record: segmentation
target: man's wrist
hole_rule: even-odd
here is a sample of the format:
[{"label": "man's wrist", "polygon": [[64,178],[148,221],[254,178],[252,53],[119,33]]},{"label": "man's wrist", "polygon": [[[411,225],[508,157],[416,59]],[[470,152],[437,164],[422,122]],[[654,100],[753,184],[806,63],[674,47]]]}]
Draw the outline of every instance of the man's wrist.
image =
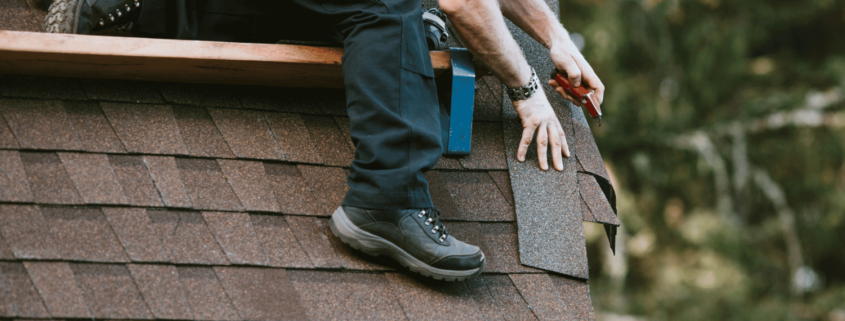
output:
[{"label": "man's wrist", "polygon": [[539,90],[540,86],[539,79],[536,74],[535,70],[531,67],[531,75],[530,79],[527,84],[517,87],[509,87],[505,85],[505,90],[512,101],[519,101],[524,100],[531,97],[536,94]]}]

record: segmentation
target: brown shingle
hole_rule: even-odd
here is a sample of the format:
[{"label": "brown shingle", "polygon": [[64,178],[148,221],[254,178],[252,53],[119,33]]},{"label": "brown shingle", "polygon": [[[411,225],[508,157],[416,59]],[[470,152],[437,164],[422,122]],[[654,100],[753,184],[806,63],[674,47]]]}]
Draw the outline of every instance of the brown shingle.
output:
[{"label": "brown shingle", "polygon": [[356,320],[407,320],[386,278],[380,274],[307,271],[290,271],[288,274],[299,295],[300,301],[307,311],[309,320],[337,320],[341,319]]},{"label": "brown shingle", "polygon": [[73,101],[65,101],[64,106],[78,138],[80,147],[84,151],[95,152],[124,153],[125,149],[120,141],[115,134],[111,126],[97,103],[93,102]]},{"label": "brown shingle", "polygon": [[460,219],[484,221],[511,221],[515,220],[514,210],[503,196],[498,187],[489,175],[483,172],[441,172],[441,176],[461,212]]},{"label": "brown shingle", "polygon": [[231,149],[237,157],[246,158],[277,160],[285,160],[285,156],[268,128],[266,121],[262,112],[230,109],[208,108],[209,113]]},{"label": "brown shingle", "polygon": [[429,190],[434,206],[441,212],[444,219],[458,219],[462,217],[460,211],[454,201],[451,194],[442,179],[440,171],[431,170],[424,174],[429,184]]},{"label": "brown shingle", "polygon": [[458,320],[483,320],[482,315],[470,291],[466,289],[464,284],[460,282],[442,282],[410,276],[404,273],[387,273],[387,278],[390,282],[391,286],[407,317],[412,320],[437,320],[447,315],[449,319]]},{"label": "brown shingle", "polygon": [[57,246],[50,233],[49,228],[38,207],[34,206],[0,205],[0,232],[9,247],[17,258],[26,259],[36,258],[39,259],[55,259],[60,258]]},{"label": "brown shingle", "polygon": [[142,157],[138,156],[109,155],[108,160],[127,198],[128,204],[138,206],[150,206],[159,207],[163,205],[158,192]]},{"label": "brown shingle", "polygon": [[165,105],[134,104],[118,103],[108,103],[102,102],[100,105],[113,128],[127,150],[134,153],[159,154],[188,154],[186,150],[171,108]]},{"label": "brown shingle", "polygon": [[349,188],[346,183],[348,174],[343,168],[335,167],[322,167],[298,165],[303,176],[310,186],[315,195],[322,205],[321,215],[330,216],[342,203],[345,195]]},{"label": "brown shingle", "polygon": [[476,303],[483,319],[486,320],[505,320],[498,308],[497,303],[493,298],[483,279],[484,275],[463,281],[466,288]]},{"label": "brown shingle", "polygon": [[514,205],[513,193],[509,173],[506,171],[490,171],[488,173],[494,181],[502,194],[511,206],[515,206]]},{"label": "brown shingle", "polygon": [[84,208],[50,207],[42,207],[41,211],[45,220],[50,227],[51,232],[64,259],[71,260],[111,262],[128,262],[127,256],[100,209]]},{"label": "brown shingle", "polygon": [[350,119],[347,117],[335,116],[334,118],[340,131],[343,135],[350,147],[354,153],[355,147],[354,143],[351,137],[351,126]]},{"label": "brown shingle", "polygon": [[79,139],[73,128],[72,123],[61,102],[53,101],[18,99],[1,99],[0,104],[0,112],[7,122],[22,148],[72,150],[80,149]]},{"label": "brown shingle", "polygon": [[237,197],[228,183],[219,166],[214,160],[204,159],[194,159],[176,158],[176,164],[179,169],[193,207],[197,209],[224,210],[242,210],[242,207]]},{"label": "brown shingle", "polygon": [[161,93],[168,102],[176,104],[195,105],[213,107],[228,107],[237,108],[241,106],[235,93],[231,90],[231,86],[198,84],[184,84],[166,83],[159,86]]},{"label": "brown shingle", "polygon": [[315,98],[319,98],[325,90],[321,88],[289,88],[267,87],[249,87],[240,91],[240,99],[245,108],[272,110],[290,113],[322,113],[322,110],[317,105]]},{"label": "brown shingle", "polygon": [[266,176],[264,164],[260,162],[252,161],[230,160],[218,159],[217,161],[220,167],[238,198],[247,210],[252,211],[257,211],[278,212],[279,208],[275,196]]},{"label": "brown shingle", "polygon": [[207,226],[200,213],[194,212],[155,210],[146,210],[152,225],[173,262],[188,264],[218,264],[225,265],[229,263]]},{"label": "brown shingle", "polygon": [[316,148],[322,159],[325,164],[335,166],[350,166],[354,156],[353,150],[351,148],[332,117],[324,116],[301,116],[304,122],[312,139],[312,143]]},{"label": "brown shingle", "polygon": [[196,267],[177,267],[178,273],[187,294],[187,298],[193,313],[193,318],[199,320],[241,320],[238,314],[220,283],[219,279],[212,268]]},{"label": "brown shingle", "polygon": [[32,76],[10,75],[3,75],[0,79],[0,95],[8,97],[22,97],[44,99],[85,100],[84,94],[78,85],[79,80],[72,78],[61,78]]},{"label": "brown shingle", "polygon": [[31,201],[33,197],[29,185],[20,155],[17,151],[10,151],[0,150],[0,201],[23,202],[27,202]]},{"label": "brown shingle", "polygon": [[205,108],[200,107],[178,106],[173,106],[174,115],[189,154],[195,156],[233,158],[234,155],[218,130]]},{"label": "brown shingle", "polygon": [[2,113],[0,113],[0,148],[10,148],[15,149],[19,148],[19,144],[18,144],[17,140],[9,127],[6,123],[2,116]]},{"label": "brown shingle", "polygon": [[528,304],[517,289],[510,278],[506,275],[484,275],[482,278],[497,304],[499,311],[504,315],[506,320],[536,320],[537,318],[532,312]]},{"label": "brown shingle", "polygon": [[2,236],[2,230],[0,230],[0,259],[13,259],[15,258],[13,253],[12,252],[9,248]]},{"label": "brown shingle", "polygon": [[510,274],[511,279],[536,316],[543,320],[570,320],[572,319],[568,312],[565,304],[559,295],[554,283],[548,275],[544,273],[542,274]]},{"label": "brown shingle", "polygon": [[569,314],[575,320],[595,320],[595,315],[591,301],[588,283],[584,280],[578,280],[552,274],[550,276],[556,285],[559,293],[566,304]]},{"label": "brown shingle", "polygon": [[492,272],[502,272],[506,273],[513,272],[530,272],[539,270],[526,266],[520,264],[518,241],[517,228],[515,223],[481,223],[480,226],[483,237],[483,241],[490,250],[486,254],[488,261],[485,271]]},{"label": "brown shingle", "polygon": [[583,221],[588,222],[598,222],[595,217],[590,210],[589,207],[583,197],[582,195],[581,198],[581,210],[583,218]]},{"label": "brown shingle", "polygon": [[461,164],[468,169],[498,169],[505,170],[508,168],[506,162],[502,134],[502,125],[498,122],[474,122],[472,130],[471,147],[471,153],[467,156],[460,159]]},{"label": "brown shingle", "polygon": [[473,114],[473,119],[477,121],[501,121],[501,91],[498,92],[498,96],[489,88],[485,78],[496,78],[492,76],[486,76],[477,79],[475,85],[475,92]]},{"label": "brown shingle", "polygon": [[432,168],[435,169],[463,169],[463,167],[460,162],[458,158],[447,157],[443,156],[439,160],[437,164]]},{"label": "brown shingle", "polygon": [[144,156],[144,162],[147,167],[164,204],[171,207],[191,207],[191,201],[187,193],[180,173],[176,164],[175,158],[171,157],[157,156]]},{"label": "brown shingle", "polygon": [[574,137],[571,147],[574,147],[575,155],[583,167],[586,171],[597,175],[609,180],[610,179],[591,131],[582,114],[578,115],[580,119],[576,119],[572,122],[574,130]]},{"label": "brown shingle", "polygon": [[0,315],[9,316],[14,316],[30,318],[49,318],[48,312],[44,306],[41,298],[32,283],[29,275],[21,263],[4,262],[0,262]]},{"label": "brown shingle", "polygon": [[316,198],[310,187],[303,177],[298,167],[294,165],[268,163],[264,163],[266,176],[276,197],[281,212],[288,214],[295,214],[318,215],[321,211],[322,205]]},{"label": "brown shingle", "polygon": [[160,319],[180,319],[185,320],[193,318],[186,297],[186,292],[181,283],[176,268],[170,265],[144,265],[128,264],[128,268],[139,289],[142,294],[147,306],[150,310],[155,318]]},{"label": "brown shingle", "polygon": [[127,199],[123,192],[122,187],[118,181],[109,163],[108,157],[103,154],[57,153],[73,182],[85,202],[91,204],[127,204]]},{"label": "brown shingle", "polygon": [[204,212],[202,214],[209,227],[231,263],[236,264],[265,265],[266,261],[262,248],[254,231],[248,214],[244,213]]},{"label": "brown shingle", "polygon": [[123,265],[85,264],[71,264],[71,268],[93,315],[97,318],[130,319],[153,319],[127,268]]},{"label": "brown shingle", "polygon": [[335,253],[326,233],[326,229],[321,220],[315,217],[293,216],[286,216],[286,219],[299,242],[308,255],[311,261],[316,267],[333,268],[341,267],[341,264]]},{"label": "brown shingle", "polygon": [[315,148],[315,144],[304,122],[298,114],[264,113],[270,128],[289,161],[296,162],[313,163],[322,164],[323,161]]},{"label": "brown shingle", "polygon": [[288,224],[283,216],[259,215],[250,215],[253,227],[258,238],[263,246],[267,261],[270,266],[281,267],[285,267],[308,268],[313,266],[310,260],[291,230]]},{"label": "brown shingle", "polygon": [[215,267],[214,269],[224,288],[234,304],[242,318],[248,320],[301,320],[306,318],[305,312],[300,304],[294,289],[284,269],[268,268],[222,267]]},{"label": "brown shingle", "polygon": [[23,263],[40,295],[46,305],[51,316],[55,318],[92,318],[91,314],[88,309],[81,290],[78,287],[71,269],[67,262],[25,262]]},{"label": "brown shingle", "polygon": [[168,257],[157,234],[153,229],[149,218],[144,209],[132,208],[102,208],[103,212],[130,259],[136,262],[165,262],[169,261]]},{"label": "brown shingle", "polygon": [[6,1],[0,2],[0,30],[10,30],[36,32],[42,31],[43,23],[40,23],[36,17],[32,14],[31,9],[27,7],[27,2],[18,0],[19,1]]},{"label": "brown shingle", "polygon": [[578,184],[581,198],[587,205],[591,213],[598,222],[616,225],[620,224],[618,218],[611,208],[610,204],[601,189],[596,180],[593,176],[588,174],[578,173]]},{"label": "brown shingle", "polygon": [[81,81],[84,92],[88,99],[103,101],[113,101],[133,103],[162,103],[164,102],[157,89],[148,82],[130,81],[111,79],[106,80],[102,79],[85,79]]}]

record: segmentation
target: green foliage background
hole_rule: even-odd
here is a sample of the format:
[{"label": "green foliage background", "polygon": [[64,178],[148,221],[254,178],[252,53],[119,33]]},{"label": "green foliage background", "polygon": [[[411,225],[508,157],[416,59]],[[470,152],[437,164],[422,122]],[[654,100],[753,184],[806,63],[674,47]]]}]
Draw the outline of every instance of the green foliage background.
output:
[{"label": "green foliage background", "polygon": [[598,317],[610,320],[631,317],[653,320],[845,320],[845,104],[845,0],[566,0],[561,3],[561,21],[570,32],[582,34],[586,44],[583,52],[607,87],[602,127],[592,127],[601,152],[613,174],[620,197],[619,210],[623,228],[618,255],[610,256],[601,227],[588,226],[587,233],[591,267],[591,293]]}]

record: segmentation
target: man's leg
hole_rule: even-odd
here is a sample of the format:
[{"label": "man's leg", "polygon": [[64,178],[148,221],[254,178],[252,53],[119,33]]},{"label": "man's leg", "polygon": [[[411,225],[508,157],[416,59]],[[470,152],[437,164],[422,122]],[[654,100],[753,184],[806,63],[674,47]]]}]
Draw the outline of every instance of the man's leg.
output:
[{"label": "man's leg", "polygon": [[426,180],[422,174],[434,166],[442,154],[438,104],[432,66],[424,35],[420,0],[379,1],[375,0],[313,1],[301,0],[301,4],[320,14],[333,25],[344,46],[343,65],[352,138],[356,146],[356,152],[348,182],[350,188],[341,207],[334,214],[330,223],[333,232],[345,242],[368,253],[389,255],[412,270],[440,279],[461,280],[480,274],[483,269],[484,257],[479,248],[462,242],[449,235],[434,211]]}]

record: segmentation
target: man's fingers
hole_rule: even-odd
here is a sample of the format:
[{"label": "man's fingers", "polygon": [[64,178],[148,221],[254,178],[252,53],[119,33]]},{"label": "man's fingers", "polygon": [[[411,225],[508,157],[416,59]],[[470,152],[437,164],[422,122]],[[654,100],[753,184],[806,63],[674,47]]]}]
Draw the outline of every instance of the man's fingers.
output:
[{"label": "man's fingers", "polygon": [[532,140],[536,127],[525,127],[519,145],[517,153],[517,158],[520,162],[524,161],[527,153],[528,148]]},{"label": "man's fingers", "polygon": [[577,87],[581,86],[582,74],[581,70],[575,60],[571,57],[565,57],[563,64],[564,64],[563,68],[569,80],[573,87]]},{"label": "man's fingers", "polygon": [[552,126],[548,126],[548,132],[549,140],[551,147],[552,158],[554,167],[556,170],[561,171],[563,170],[562,160],[561,153],[561,139],[564,138],[560,135],[558,126],[554,125]]},{"label": "man's fingers", "polygon": [[566,137],[565,133],[559,121],[556,124],[556,125],[559,131],[559,134],[561,142],[561,148],[563,155],[563,156],[568,157],[567,158],[571,156]]},{"label": "man's fingers", "polygon": [[548,170],[547,152],[548,148],[548,138],[547,127],[545,123],[539,126],[537,133],[537,148],[539,164],[542,170]]},{"label": "man's fingers", "polygon": [[581,101],[577,100],[565,92],[562,87],[558,85],[557,86],[553,85],[558,83],[554,80],[550,80],[550,83],[558,94],[565,99],[570,101],[579,106],[583,107],[583,103]]}]

